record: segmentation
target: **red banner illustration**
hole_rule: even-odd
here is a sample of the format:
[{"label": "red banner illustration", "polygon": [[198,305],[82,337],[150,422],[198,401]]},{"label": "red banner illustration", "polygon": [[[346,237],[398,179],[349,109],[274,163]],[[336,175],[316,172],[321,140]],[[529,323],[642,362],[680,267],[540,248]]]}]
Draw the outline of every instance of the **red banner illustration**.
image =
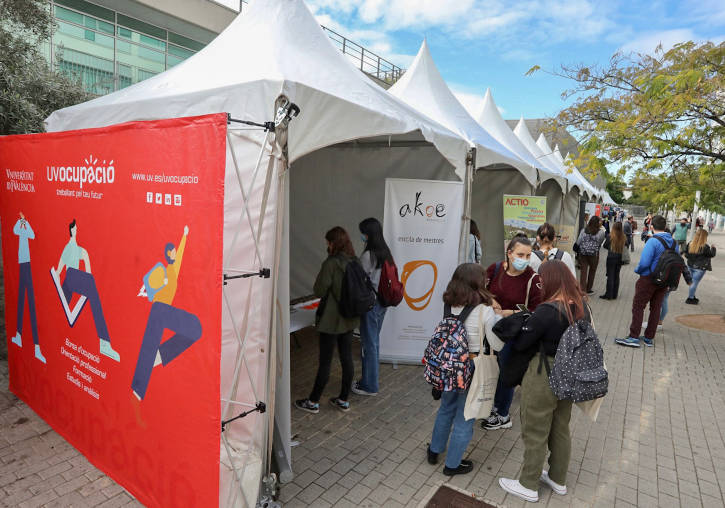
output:
[{"label": "red banner illustration", "polygon": [[199,117],[129,123],[103,128],[43,134],[0,137],[0,218],[5,286],[5,305],[11,391],[21,398],[66,439],[147,506],[219,506],[220,366],[223,199],[227,116],[220,114]]}]

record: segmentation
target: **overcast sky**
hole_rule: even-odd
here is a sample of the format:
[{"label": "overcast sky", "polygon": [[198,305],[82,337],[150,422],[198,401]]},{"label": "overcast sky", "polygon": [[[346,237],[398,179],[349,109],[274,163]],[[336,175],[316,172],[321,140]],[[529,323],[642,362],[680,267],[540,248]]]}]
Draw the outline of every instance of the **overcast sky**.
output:
[{"label": "overcast sky", "polygon": [[566,81],[540,72],[525,78],[524,73],[535,64],[549,71],[563,64],[605,64],[615,51],[652,52],[659,43],[666,47],[687,40],[725,40],[725,0],[640,1],[632,0],[305,0],[320,22],[404,68],[410,65],[424,37],[428,40],[431,52],[445,80],[464,105],[473,113],[477,113],[486,88],[490,87],[496,102],[506,118],[552,116],[564,106],[560,94],[568,86]]}]

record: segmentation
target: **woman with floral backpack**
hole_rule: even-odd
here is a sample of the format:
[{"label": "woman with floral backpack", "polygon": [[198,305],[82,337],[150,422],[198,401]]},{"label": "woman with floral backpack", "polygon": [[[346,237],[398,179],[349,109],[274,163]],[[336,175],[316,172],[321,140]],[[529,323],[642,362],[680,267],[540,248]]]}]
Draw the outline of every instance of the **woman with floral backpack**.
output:
[{"label": "woman with floral backpack", "polygon": [[[492,308],[493,296],[485,289],[486,275],[482,266],[475,263],[466,263],[458,266],[453,275],[443,296],[446,316],[461,316],[464,325],[467,344],[464,355],[459,361],[473,363],[472,358],[478,354],[484,335],[488,344],[495,351],[499,351],[504,344],[491,329],[500,318]],[[461,386],[458,376],[452,383],[443,383],[454,389],[443,391],[440,398],[441,402],[434,426],[431,442],[427,450],[427,461],[434,466],[438,461],[438,456],[448,447],[443,474],[450,476],[469,473],[474,468],[471,461],[463,459],[463,455],[472,437],[475,419],[465,420],[464,410],[470,384],[470,378]],[[446,354],[456,354],[447,350]]]}]

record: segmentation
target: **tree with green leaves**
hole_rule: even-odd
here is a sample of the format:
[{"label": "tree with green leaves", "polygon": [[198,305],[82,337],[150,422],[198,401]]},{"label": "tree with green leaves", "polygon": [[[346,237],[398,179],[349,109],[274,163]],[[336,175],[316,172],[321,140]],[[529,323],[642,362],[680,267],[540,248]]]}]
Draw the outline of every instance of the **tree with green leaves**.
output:
[{"label": "tree with green leaves", "polygon": [[[571,129],[577,133],[580,141],[580,154],[574,164],[589,170],[604,161],[605,166],[618,168],[617,175],[634,174],[633,183],[648,206],[676,206],[681,209],[691,209],[696,189],[702,191],[701,207],[725,213],[725,44],[683,42],[666,51],[660,45],[652,55],[616,53],[606,66],[565,66],[553,73],[573,82],[573,86],[561,95],[565,100],[572,99],[571,105],[560,112],[554,123]],[[531,69],[529,73],[539,70],[538,66]]]},{"label": "tree with green leaves", "polygon": [[88,100],[90,97],[76,81],[52,68],[41,52],[41,45],[49,41],[54,25],[50,4],[47,0],[0,0],[0,135],[40,132],[44,130],[43,121],[52,111]]}]

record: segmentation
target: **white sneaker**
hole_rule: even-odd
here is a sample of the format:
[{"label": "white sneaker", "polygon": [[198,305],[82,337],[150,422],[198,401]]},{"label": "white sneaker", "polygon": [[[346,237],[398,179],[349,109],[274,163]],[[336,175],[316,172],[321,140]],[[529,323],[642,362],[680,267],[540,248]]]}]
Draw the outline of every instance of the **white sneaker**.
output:
[{"label": "white sneaker", "polygon": [[547,471],[542,471],[542,476],[541,474],[540,481],[541,481],[549,486],[555,494],[562,495],[562,496],[567,494],[567,489],[565,485],[560,485],[553,481],[549,476]]},{"label": "white sneaker", "polygon": [[351,388],[352,392],[358,395],[367,396],[376,396],[379,394],[376,392],[369,392],[359,387],[359,382],[354,382]]},{"label": "white sneaker", "polygon": [[511,494],[530,502],[538,502],[539,498],[537,491],[526,488],[520,484],[518,480],[502,478],[499,478],[499,484],[502,489]]}]

